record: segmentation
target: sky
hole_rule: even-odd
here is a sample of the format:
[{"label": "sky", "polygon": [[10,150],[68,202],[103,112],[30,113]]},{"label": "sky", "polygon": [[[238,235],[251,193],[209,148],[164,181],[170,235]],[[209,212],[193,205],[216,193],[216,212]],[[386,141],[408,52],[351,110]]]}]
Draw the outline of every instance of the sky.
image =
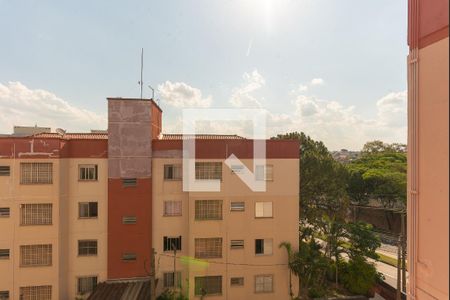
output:
[{"label": "sky", "polygon": [[[181,132],[181,117],[183,108],[261,108],[267,111],[267,136],[294,131],[302,131],[325,144],[331,150],[345,149],[359,150],[365,142],[378,139],[388,142],[406,142],[406,55],[407,1],[377,0],[262,0],[72,1],[14,1],[0,0],[0,133],[11,133],[14,125],[39,125],[76,132],[107,128],[107,97],[139,97],[140,53],[144,48],[144,98],[153,96],[148,84],[155,89],[155,97],[163,110],[163,131],[167,133]],[[215,133],[240,133],[237,127],[219,121],[212,129]]]}]

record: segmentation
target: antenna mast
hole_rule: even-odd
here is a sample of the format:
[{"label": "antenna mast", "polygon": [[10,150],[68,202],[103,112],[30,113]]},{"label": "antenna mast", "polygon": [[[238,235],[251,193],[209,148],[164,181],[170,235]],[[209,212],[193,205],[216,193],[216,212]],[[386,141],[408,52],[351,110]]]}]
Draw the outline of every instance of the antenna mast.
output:
[{"label": "antenna mast", "polygon": [[139,80],[140,88],[140,97],[142,100],[143,94],[143,48],[141,48],[141,66],[140,81]]}]

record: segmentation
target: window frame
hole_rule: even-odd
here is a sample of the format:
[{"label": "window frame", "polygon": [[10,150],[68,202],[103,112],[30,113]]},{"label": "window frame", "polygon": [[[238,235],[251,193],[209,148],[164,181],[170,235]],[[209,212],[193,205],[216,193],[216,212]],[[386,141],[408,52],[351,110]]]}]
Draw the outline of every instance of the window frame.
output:
[{"label": "window frame", "polygon": [[[201,199],[203,200],[195,200],[195,215],[194,217],[196,221],[224,220],[223,219],[223,200],[207,200]],[[215,212],[213,210],[217,208],[219,210]],[[201,207],[202,204],[206,205],[204,206],[206,207]]]},{"label": "window frame", "polygon": [[[182,216],[182,201],[172,200],[166,200],[168,201],[163,201],[163,216],[166,217],[173,217]],[[178,212],[177,214],[175,209],[173,209],[171,210],[176,212],[174,213],[168,213],[167,206],[165,205],[172,204],[174,205],[176,203],[178,206],[179,204],[179,214]]]},{"label": "window frame", "polygon": [[[272,218],[274,217],[273,210],[273,201],[259,201],[255,202],[255,219],[259,219]],[[266,210],[269,208],[265,207],[268,205],[266,204],[270,204],[270,215],[266,215]],[[259,213],[261,210],[261,209],[258,209],[258,205],[261,205],[262,203],[262,211],[262,215],[258,215],[258,211]]]},{"label": "window frame", "polygon": [[176,249],[176,251],[182,251],[182,237],[181,235],[179,236],[163,236],[163,252],[173,252],[174,250],[172,246],[172,240],[176,240],[177,242],[175,243]]},{"label": "window frame", "polygon": [[[20,295],[24,295],[27,291],[31,296],[35,296],[30,298],[35,299],[41,299],[42,296],[45,299],[51,299],[52,293],[52,285],[41,285],[37,286],[28,286],[20,287],[19,291]],[[41,293],[37,294],[38,290],[39,292]],[[44,296],[41,295],[44,294]],[[26,297],[25,295],[24,298]]]},{"label": "window frame", "polygon": [[[230,206],[230,212],[244,212],[245,210],[245,201],[231,201]],[[233,203],[235,204],[240,203],[238,204],[242,204],[242,208],[240,208],[240,206],[236,209],[237,208],[233,208]]]},{"label": "window frame", "polygon": [[0,260],[9,260],[10,258],[10,249],[8,248],[1,248],[0,251]]},{"label": "window frame", "polygon": [[[238,277],[230,277],[230,287],[241,287],[245,285],[245,278],[242,276]],[[233,283],[233,279],[238,281],[237,283]]]},{"label": "window frame", "polygon": [[211,275],[207,276],[195,276],[194,279],[194,295],[197,296],[202,296],[202,293],[199,292],[201,288],[199,287],[198,286],[198,281],[202,280],[206,281],[209,279],[219,279],[220,283],[221,284],[216,286],[221,288],[219,289],[221,290],[212,292],[213,293],[206,292],[205,295],[211,296],[218,295],[222,295],[223,293],[223,276],[219,275]]},{"label": "window frame", "polygon": [[[97,219],[98,217],[98,202],[94,201],[91,201],[87,202],[78,202],[78,218],[81,219]],[[87,205],[87,208],[88,216],[82,216],[81,213],[81,208],[83,205]],[[95,207],[96,214],[95,216],[90,214],[92,209],[91,206],[92,203],[93,207],[95,203],[96,209]]]},{"label": "window frame", "polygon": [[[84,239],[82,240],[78,240],[77,243],[77,251],[78,257],[89,257],[98,256],[98,240],[94,239]],[[82,247],[81,243],[95,243],[95,247],[89,244]],[[80,249],[86,249],[86,253],[81,253]],[[92,249],[96,249],[95,250],[93,253]]]},{"label": "window frame", "polygon": [[0,218],[9,218],[11,215],[11,208],[9,207],[0,207]]},{"label": "window frame", "polygon": [[[77,277],[77,288],[76,286],[77,295],[84,295],[92,293],[98,284],[98,277],[97,275],[93,275],[91,276],[81,276]],[[90,290],[84,291],[80,291],[80,280],[87,280],[85,279],[89,280],[89,279],[93,280],[92,287],[92,289]],[[94,280],[95,278],[95,282],[94,284]]]},{"label": "window frame", "polygon": [[[255,252],[254,250],[255,256],[268,256],[273,255],[273,239],[271,238],[265,238],[261,239],[255,239]],[[262,245],[259,245],[258,247],[258,241],[262,241]],[[262,249],[262,252],[257,252],[258,248]],[[270,249],[270,253],[265,251],[269,251],[267,250]]]},{"label": "window frame", "polygon": [[[20,162],[20,185],[36,185],[53,184],[53,162]],[[43,177],[47,171],[46,177]],[[47,170],[43,167],[46,166]],[[27,166],[29,168],[27,171]],[[29,175],[29,178],[26,177]]]},{"label": "window frame", "polygon": [[[263,293],[274,293],[274,275],[272,274],[257,274],[259,275],[255,275],[254,286],[254,292],[258,294]],[[270,290],[266,290],[265,288],[266,282],[263,282],[263,290],[258,290],[258,285],[257,280],[258,278],[262,278],[264,279],[269,278],[271,279],[271,283]]]},{"label": "window frame", "polygon": [[[216,259],[223,258],[223,237],[210,237],[208,238],[194,238],[194,257],[200,259]],[[208,245],[208,242],[214,242],[213,245]],[[215,250],[220,249],[217,251]]]},{"label": "window frame", "polygon": [[[270,182],[274,181],[274,168],[273,164],[267,164],[263,165],[256,165],[255,168],[255,180],[258,181],[263,181]],[[262,170],[261,172],[261,168],[263,168]]]},{"label": "window frame", "polygon": [[[53,225],[53,203],[21,203],[20,206],[20,226],[49,226]],[[50,208],[49,212],[44,210],[47,208]]]},{"label": "window frame", "polygon": [[[173,271],[163,272],[163,287],[166,288],[181,288],[182,286],[182,272],[177,270],[175,273]],[[175,281],[174,274],[176,274],[176,283],[175,285]],[[171,285],[169,285],[167,281],[171,281],[169,283],[173,284]],[[170,280],[168,280],[169,278],[169,276],[171,276]]]},{"label": "window frame", "polygon": [[[53,249],[52,244],[32,244],[28,245],[20,245],[20,257],[19,262],[20,260],[19,267],[41,267],[52,266],[53,260]],[[34,249],[35,253],[32,253]],[[27,254],[26,251],[30,251]]]},{"label": "window frame", "polygon": [[222,181],[223,177],[223,165],[221,161],[203,161],[199,162],[195,162],[195,180],[218,180]]},{"label": "window frame", "polygon": [[230,248],[231,250],[235,250],[244,249],[245,247],[245,240],[243,239],[239,239],[241,240],[230,240]]},{"label": "window frame", "polygon": [[[182,180],[182,164],[164,164],[163,171],[163,180],[166,181],[178,181]],[[169,172],[172,176],[170,178],[169,174]],[[171,169],[170,173],[169,170],[169,169]]]},{"label": "window frame", "polygon": [[0,165],[0,177],[7,177],[11,176],[11,166],[9,165]]},{"label": "window frame", "polygon": [[[98,164],[79,164],[78,167],[78,181],[85,182],[93,182],[98,181]],[[94,169],[93,172],[93,177],[95,178],[89,178],[89,169]],[[86,177],[87,178],[82,178],[82,169],[87,169],[87,170],[84,177]]]}]

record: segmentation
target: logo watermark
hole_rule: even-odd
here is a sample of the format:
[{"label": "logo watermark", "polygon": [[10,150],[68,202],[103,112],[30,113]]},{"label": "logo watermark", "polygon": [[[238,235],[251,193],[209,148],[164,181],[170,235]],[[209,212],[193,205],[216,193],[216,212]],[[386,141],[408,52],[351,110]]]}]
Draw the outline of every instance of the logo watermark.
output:
[{"label": "logo watermark", "polygon": [[190,192],[219,192],[221,189],[221,179],[216,179],[196,178],[202,176],[196,176],[196,151],[195,138],[197,135],[197,124],[201,122],[210,122],[218,124],[228,121],[236,122],[242,124],[251,122],[252,126],[252,131],[247,134],[247,138],[253,140],[253,172],[233,153],[227,153],[224,163],[227,166],[254,192],[266,192],[266,181],[264,180],[266,165],[266,126],[267,112],[263,109],[231,109],[183,109],[183,178],[183,191]]}]

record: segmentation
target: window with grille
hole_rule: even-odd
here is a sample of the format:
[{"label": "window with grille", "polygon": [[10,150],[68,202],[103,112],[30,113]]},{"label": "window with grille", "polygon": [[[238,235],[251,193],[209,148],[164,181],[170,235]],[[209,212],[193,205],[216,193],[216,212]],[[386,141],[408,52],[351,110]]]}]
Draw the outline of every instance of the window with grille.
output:
[{"label": "window with grille", "polygon": [[9,291],[0,291],[0,300],[7,300],[11,299],[9,297]]},{"label": "window with grille", "polygon": [[123,177],[122,182],[123,187],[129,187],[136,186],[137,184],[137,179],[135,178],[124,178]]},{"label": "window with grille", "polygon": [[258,293],[268,293],[273,292],[273,275],[257,275],[255,278],[255,292]]},{"label": "window with grille", "polygon": [[90,165],[79,165],[79,180],[82,181],[94,181],[98,180],[98,165],[92,165],[88,164]]},{"label": "window with grille", "polygon": [[195,175],[196,180],[207,180],[222,179],[222,163],[220,162],[196,162],[195,165]]},{"label": "window with grille", "polygon": [[52,288],[52,286],[48,285],[44,285],[46,286],[34,286],[20,287],[20,300],[51,300]]},{"label": "window with grille", "polygon": [[164,201],[164,216],[181,216],[182,214],[182,201]]},{"label": "window with grille", "polygon": [[233,249],[243,249],[244,247],[244,240],[231,240],[230,244],[230,248]]},{"label": "window with grille", "polygon": [[0,166],[0,176],[10,176],[10,166]]},{"label": "window with grille", "polygon": [[233,211],[245,211],[245,202],[231,202],[230,210]]},{"label": "window with grille", "polygon": [[127,261],[135,261],[137,258],[137,254],[135,253],[123,253],[122,256],[122,260]]},{"label": "window with grille", "polygon": [[272,181],[273,179],[273,165],[257,165],[255,171],[256,180],[261,181]]},{"label": "window with grille", "polygon": [[79,240],[78,243],[78,255],[81,256],[93,256],[97,255],[97,240]]},{"label": "window with grille", "polygon": [[164,179],[167,180],[181,180],[182,178],[182,168],[181,164],[175,164],[177,165],[170,164],[172,165],[164,165]]},{"label": "window with grille", "polygon": [[[176,287],[180,288],[181,286],[181,272],[175,272],[177,273],[171,272],[165,272],[163,275],[163,284],[164,288],[174,288],[175,286],[174,282],[178,283],[176,285]],[[176,275],[175,277],[174,279],[174,274]]]},{"label": "window with grille", "polygon": [[24,267],[31,266],[52,266],[52,244],[38,244],[36,245],[24,245],[20,246],[20,266]]},{"label": "window with grille", "polygon": [[222,238],[196,238],[195,241],[195,258],[221,258],[222,256]]},{"label": "window with grille", "polygon": [[123,216],[122,219],[122,223],[125,224],[136,224],[137,222],[137,217],[135,216]]},{"label": "window with grille", "polygon": [[258,218],[269,218],[273,217],[273,206],[272,202],[256,202],[255,205],[255,217]]},{"label": "window with grille", "polygon": [[10,249],[0,249],[0,260],[5,259],[9,259],[10,255]]},{"label": "window with grille", "polygon": [[163,250],[166,251],[180,250],[182,249],[182,245],[181,242],[182,238],[181,236],[177,237],[170,237],[164,236],[163,241]]},{"label": "window with grille", "polygon": [[243,286],[244,284],[244,277],[231,277],[230,280],[230,285],[233,286]]},{"label": "window with grille", "polygon": [[77,293],[81,295],[88,294],[86,293],[91,293],[95,288],[97,285],[97,277],[95,276],[90,276],[86,277],[79,277],[77,280]]},{"label": "window with grille", "polygon": [[195,219],[198,220],[222,220],[222,200],[196,200],[195,203]]},{"label": "window with grille", "polygon": [[41,204],[21,204],[20,211],[21,221],[21,225],[52,225],[52,204],[39,203]]},{"label": "window with grille", "polygon": [[98,203],[96,202],[82,202],[80,203],[79,204],[79,218],[97,218],[98,216]]},{"label": "window with grille", "polygon": [[201,277],[195,277],[195,295],[197,296],[208,295],[218,295],[222,294],[222,276],[205,276]]},{"label": "window with grille", "polygon": [[255,242],[255,254],[258,255],[271,255],[273,252],[273,240],[271,239],[256,239]]},{"label": "window with grille", "polygon": [[20,163],[21,170],[20,183],[23,184],[52,184],[53,176],[53,163]]},{"label": "window with grille", "polygon": [[0,207],[0,218],[5,217],[9,217],[10,215],[10,208],[8,207]]}]

